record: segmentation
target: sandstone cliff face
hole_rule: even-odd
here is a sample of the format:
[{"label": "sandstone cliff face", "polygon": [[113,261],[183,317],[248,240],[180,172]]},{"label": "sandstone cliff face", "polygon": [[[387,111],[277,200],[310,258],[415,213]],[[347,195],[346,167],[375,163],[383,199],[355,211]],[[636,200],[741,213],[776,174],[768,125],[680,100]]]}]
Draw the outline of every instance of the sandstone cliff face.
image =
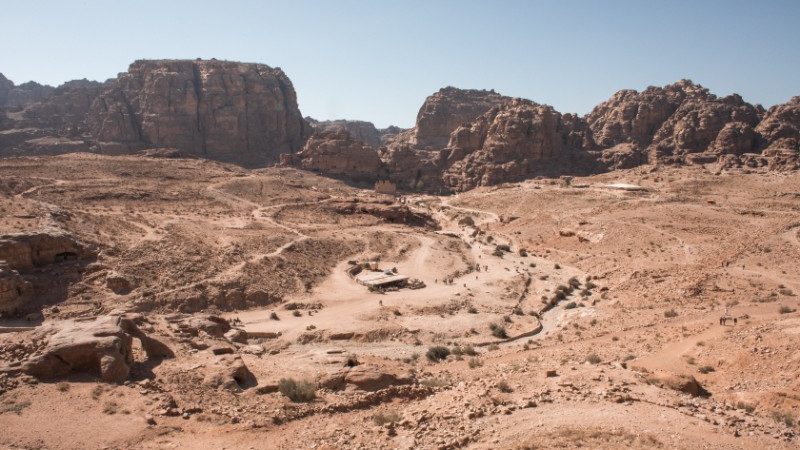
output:
[{"label": "sandstone cliff face", "polygon": [[628,143],[644,148],[650,145],[654,135],[662,125],[677,109],[686,97],[697,90],[693,84],[685,79],[677,83],[663,87],[650,87],[640,93],[634,90],[623,90],[616,93],[608,100],[595,107],[586,117],[593,134],[594,139],[599,146],[609,148],[619,144]]},{"label": "sandstone cliff face", "polygon": [[498,108],[494,108],[471,124],[460,127],[452,133],[449,146],[448,167],[443,175],[443,183],[452,190],[459,191],[511,181],[518,181],[538,174],[561,175],[589,170],[582,147],[583,141],[580,131],[584,124],[578,122],[575,117],[568,117],[566,123],[562,115],[549,106],[537,104],[526,100],[516,99]]},{"label": "sandstone cliff face", "polygon": [[329,130],[317,132],[310,137],[302,151],[284,158],[282,162],[307,170],[333,177],[342,178],[357,182],[374,182],[386,176],[386,171],[375,149],[354,137],[347,131],[341,128],[334,127]]},{"label": "sandstone cliff face", "polygon": [[472,122],[494,106],[498,106],[510,100],[509,96],[505,97],[492,91],[480,90],[469,90],[447,87],[440,90],[427,98],[418,113],[412,141],[411,143],[417,148],[423,149],[429,147],[436,149],[442,148],[448,144],[451,132],[464,123]]},{"label": "sandstone cliff face", "polygon": [[319,132],[343,130],[350,134],[354,139],[359,140],[372,147],[378,148],[381,144],[382,133],[371,122],[355,120],[345,120],[317,121],[307,117],[306,121],[311,125],[315,132]]},{"label": "sandstone cliff face", "polygon": [[734,154],[738,155],[755,150],[759,138],[753,130],[764,111],[746,102],[738,95],[719,98],[712,94],[707,89],[688,80],[682,80],[664,87],[650,87],[641,93],[630,90],[620,91],[607,101],[599,105],[586,117],[596,142],[601,148],[609,148],[621,144],[632,144],[636,150],[647,153],[651,162],[679,163],[689,154],[699,153]]},{"label": "sandstone cliff face", "polygon": [[54,88],[50,86],[40,84],[32,81],[16,85],[2,74],[0,74],[0,108],[15,109],[22,109],[46,98],[53,92]]},{"label": "sandstone cliff face", "polygon": [[127,151],[149,147],[173,147],[193,155],[249,166],[263,166],[277,161],[279,154],[295,152],[301,148],[310,131],[298,108],[295,91],[288,77],[279,69],[263,65],[211,60],[170,60],[148,61],[135,61],[126,73],[122,73],[93,103],[87,121],[92,134],[101,142],[121,143],[121,146],[99,145],[108,152]]},{"label": "sandstone cliff face", "polygon": [[30,106],[24,113],[24,125],[33,127],[52,128],[64,133],[75,135],[85,131],[85,120],[93,102],[101,92],[103,84],[98,82],[84,79],[70,81],[65,83],[57,88],[45,99]]},{"label": "sandstone cliff face", "polygon": [[682,156],[691,153],[699,153],[707,151],[715,141],[718,135],[727,124],[737,122],[745,126],[755,127],[759,121],[759,112],[754,106],[747,103],[738,95],[733,95],[719,99],[704,89],[700,93],[686,100],[662,126],[654,136],[650,154],[651,160],[662,162],[680,162]]},{"label": "sandstone cliff face", "polygon": [[5,77],[1,72],[0,74],[0,107],[5,107],[8,97],[9,91],[14,88],[14,83],[10,80]]},{"label": "sandstone cliff face", "polygon": [[800,96],[795,96],[787,103],[774,106],[767,111],[763,119],[756,128],[756,132],[762,137],[764,143],[768,149],[782,149],[800,151]]}]

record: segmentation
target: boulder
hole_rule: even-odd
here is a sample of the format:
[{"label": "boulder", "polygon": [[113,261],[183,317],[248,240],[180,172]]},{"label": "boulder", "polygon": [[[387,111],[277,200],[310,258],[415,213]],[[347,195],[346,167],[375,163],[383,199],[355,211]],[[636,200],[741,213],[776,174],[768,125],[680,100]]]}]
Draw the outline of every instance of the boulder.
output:
[{"label": "boulder", "polygon": [[657,385],[663,388],[683,392],[693,396],[699,396],[705,394],[705,390],[701,387],[695,378],[691,375],[680,374],[662,370],[656,370],[647,374],[646,378],[649,383]]},{"label": "boulder", "polygon": [[249,370],[240,356],[227,355],[219,358],[204,379],[203,384],[213,388],[236,392],[254,387],[258,384],[256,378]]},{"label": "boulder", "polygon": [[31,283],[22,278],[17,271],[0,268],[0,316],[17,314],[16,313],[21,310],[31,297],[33,292]]},{"label": "boulder", "polygon": [[159,357],[172,357],[173,353],[166,345],[146,335],[139,329],[131,318],[109,315],[86,321],[70,320],[51,325],[35,332],[32,340],[40,343],[36,352],[21,365],[20,370],[25,373],[46,380],[61,378],[76,372],[88,373],[99,376],[101,380],[112,383],[121,383],[127,379],[133,364],[132,342],[133,338],[139,339],[148,358]]},{"label": "boulder", "polygon": [[195,336],[202,332],[214,337],[221,338],[231,329],[231,327],[228,321],[220,317],[212,315],[201,315],[197,316],[193,316],[184,321],[182,327],[180,328]]},{"label": "boulder", "polygon": [[414,376],[408,373],[365,365],[358,365],[353,367],[347,367],[327,375],[321,378],[318,383],[320,387],[332,390],[341,390],[348,389],[364,391],[376,391],[392,386],[413,384],[414,380]]},{"label": "boulder", "polygon": [[225,339],[233,343],[238,343],[245,344],[247,343],[248,335],[245,330],[237,329],[233,328],[235,329],[231,329],[224,334]]}]

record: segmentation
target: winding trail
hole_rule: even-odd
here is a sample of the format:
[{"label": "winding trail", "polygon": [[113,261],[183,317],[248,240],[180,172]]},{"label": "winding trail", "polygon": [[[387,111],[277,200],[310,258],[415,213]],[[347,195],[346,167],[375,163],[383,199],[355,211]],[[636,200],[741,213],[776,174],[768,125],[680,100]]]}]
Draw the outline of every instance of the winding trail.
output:
[{"label": "winding trail", "polygon": [[[453,217],[446,210],[477,216],[476,225],[481,226],[499,222],[500,216],[489,211],[449,205],[450,198],[439,198],[443,209],[434,204],[423,209],[439,223],[441,230],[436,233],[420,231],[409,232],[396,225],[378,225],[370,229],[413,236],[420,243],[404,260],[390,263],[402,274],[422,280],[426,285],[425,289],[413,290],[404,289],[383,294],[372,293],[346,276],[347,260],[340,261],[326,279],[309,292],[299,293],[286,298],[287,302],[323,305],[311,315],[283,317],[278,321],[269,319],[273,309],[264,308],[234,313],[248,332],[281,332],[283,339],[292,341],[301,337],[309,328],[343,336],[365,333],[381,333],[384,328],[403,329],[412,334],[424,330],[435,334],[449,332],[460,337],[479,323],[484,327],[487,320],[502,321],[502,316],[511,316],[514,309],[525,301],[530,305],[541,305],[533,282],[525,283],[526,279],[533,279],[531,271],[540,272],[553,265],[552,261],[532,256],[522,257],[515,253],[507,253],[502,257],[492,256],[496,244],[479,242],[471,236],[472,228],[457,224],[460,215]],[[536,316],[517,316],[512,325],[518,330],[508,338],[483,341],[476,336],[468,340],[473,345],[501,344],[534,337],[560,325],[565,311],[557,307]],[[443,265],[443,257],[455,257],[439,243],[446,242],[447,236],[455,236],[467,245],[467,259],[481,266],[481,271],[458,272],[448,284],[443,280],[451,275],[453,266]],[[485,312],[477,317],[464,311],[454,314],[436,314],[436,308],[445,308],[454,301],[474,303]],[[578,269],[562,265],[562,270],[548,273],[550,285],[564,284],[569,276],[583,274]],[[518,298],[505,300],[507,288],[520,283],[528,284]],[[399,315],[390,312],[409,308],[412,313]],[[284,247],[300,240],[304,235],[298,237]],[[505,236],[495,233],[501,240],[508,240]],[[528,265],[536,261],[535,271]],[[423,208],[413,207],[421,212]]]}]

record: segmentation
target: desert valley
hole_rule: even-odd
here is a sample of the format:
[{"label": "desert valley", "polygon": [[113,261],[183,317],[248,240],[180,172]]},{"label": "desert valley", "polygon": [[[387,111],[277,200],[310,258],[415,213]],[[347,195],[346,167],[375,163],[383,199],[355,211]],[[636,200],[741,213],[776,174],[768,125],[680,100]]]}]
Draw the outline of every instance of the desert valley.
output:
[{"label": "desert valley", "polygon": [[550,106],[485,90],[445,87],[423,100],[413,128],[379,128],[365,121],[322,121],[302,116],[291,80],[279,67],[213,60],[140,60],[106,83],[78,80],[57,87],[0,80],[0,448],[15,449],[350,449],[646,448],[789,449],[800,446],[800,99],[765,108],[735,95],[719,97],[689,79],[644,90],[620,90],[585,116],[562,113]]}]

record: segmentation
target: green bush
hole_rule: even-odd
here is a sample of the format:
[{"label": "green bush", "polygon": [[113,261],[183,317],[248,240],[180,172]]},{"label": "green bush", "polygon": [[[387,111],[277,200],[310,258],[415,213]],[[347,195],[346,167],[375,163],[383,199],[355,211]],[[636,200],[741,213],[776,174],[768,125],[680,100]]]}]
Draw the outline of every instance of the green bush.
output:
[{"label": "green bush", "polygon": [[447,347],[441,346],[433,346],[428,349],[426,356],[429,360],[433,362],[437,362],[445,359],[449,356],[451,352]]},{"label": "green bush", "polygon": [[494,323],[493,323],[489,325],[490,330],[493,336],[500,339],[504,339],[508,338],[508,335],[506,329],[501,325]]},{"label": "green bush", "polygon": [[297,381],[291,378],[284,378],[279,381],[278,389],[280,393],[287,397],[294,402],[308,402],[314,400],[316,397],[316,386],[312,383],[305,380]]}]

